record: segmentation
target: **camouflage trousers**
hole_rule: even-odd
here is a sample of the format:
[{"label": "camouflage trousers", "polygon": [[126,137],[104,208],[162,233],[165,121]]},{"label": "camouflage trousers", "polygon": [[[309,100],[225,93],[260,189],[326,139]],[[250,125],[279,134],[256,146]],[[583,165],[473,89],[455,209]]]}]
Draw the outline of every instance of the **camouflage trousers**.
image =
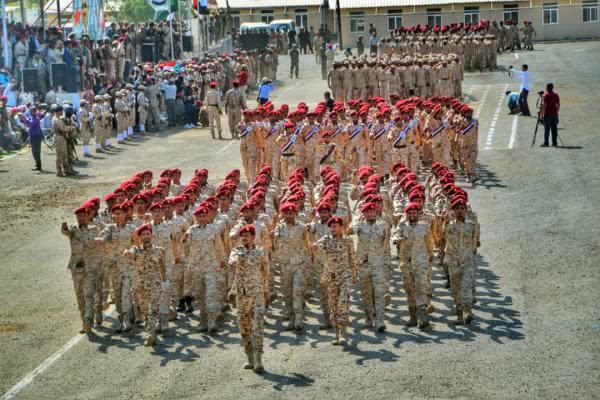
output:
[{"label": "camouflage trousers", "polygon": [[144,320],[145,325],[145,329],[149,336],[155,337],[159,319],[159,305],[161,294],[161,287],[159,283],[149,288],[136,288],[133,293],[136,307],[140,310]]},{"label": "camouflage trousers", "polygon": [[407,298],[408,306],[415,306],[419,307],[426,306],[429,304],[432,291],[431,282],[431,266],[426,261],[421,263],[401,263],[401,268],[403,276],[403,283]]},{"label": "camouflage trousers", "polygon": [[348,271],[342,271],[337,274],[328,274],[324,276],[322,280],[326,288],[326,297],[328,304],[329,317],[332,325],[337,328],[345,327],[349,325],[349,312],[350,292],[352,280],[351,273]]},{"label": "camouflage trousers", "polygon": [[56,164],[57,174],[66,173],[71,171],[69,160],[67,145],[67,141],[65,137],[55,133],[55,140],[54,142],[55,146],[56,160]]},{"label": "camouflage trousers", "polygon": [[237,294],[238,320],[242,342],[245,352],[263,352],[263,336],[264,310],[265,308],[262,290],[252,290],[246,291],[245,288],[237,287]]},{"label": "camouflage trousers", "polygon": [[172,290],[171,297],[177,301],[184,296],[184,278],[185,264],[182,262],[178,263],[175,263],[173,268],[172,281]]},{"label": "camouflage trousers", "polygon": [[96,269],[95,265],[87,265],[83,268],[74,268],[70,269],[74,287],[78,308],[82,322],[83,323],[92,324],[94,315],[94,298],[96,287]]},{"label": "camouflage trousers", "polygon": [[[330,315],[329,294],[329,283],[324,275],[324,266],[321,259],[317,257],[314,262],[313,274],[316,278],[317,285],[316,283],[315,287],[317,296],[324,314],[325,318],[330,319]],[[311,281],[315,281],[311,277]]]},{"label": "camouflage trousers", "polygon": [[448,267],[450,276],[451,289],[455,305],[457,309],[463,309],[464,306],[471,307],[473,306],[473,297],[475,280],[474,267],[471,263],[465,263],[451,262]]},{"label": "camouflage trousers", "polygon": [[385,319],[385,294],[387,285],[386,274],[386,267],[384,263],[374,263],[364,262],[359,267],[360,286],[364,309],[368,320],[374,320],[379,324],[383,324]]},{"label": "camouflage trousers", "polygon": [[174,289],[173,285],[174,277],[174,273],[175,267],[173,263],[167,263],[165,270],[166,274],[166,280],[164,284],[164,289],[160,291],[159,307],[159,311],[161,316],[167,316],[171,312],[171,308],[173,304],[174,294]]},{"label": "camouflage trousers", "polygon": [[197,301],[201,316],[203,320],[207,318],[215,320],[221,310],[221,297],[219,290],[218,283],[219,279],[217,270],[218,266],[217,261],[212,261],[213,265],[208,266],[202,262],[189,267],[189,282],[186,282],[186,292],[191,293]]},{"label": "camouflage trousers", "polygon": [[281,271],[281,275],[282,289],[286,312],[289,315],[295,314],[297,319],[299,319],[303,316],[304,301],[304,297],[306,282],[306,267],[304,263],[298,264],[292,264],[289,262],[281,262],[280,260],[279,264]]}]

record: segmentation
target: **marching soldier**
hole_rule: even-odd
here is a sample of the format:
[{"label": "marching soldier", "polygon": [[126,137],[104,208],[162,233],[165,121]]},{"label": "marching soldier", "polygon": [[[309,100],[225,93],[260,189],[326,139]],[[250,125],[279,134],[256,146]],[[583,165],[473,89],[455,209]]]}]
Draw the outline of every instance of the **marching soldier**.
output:
[{"label": "marching soldier", "polygon": [[225,96],[224,109],[228,117],[228,125],[233,139],[239,139],[239,125],[241,121],[241,117],[242,111],[246,109],[246,101],[239,89],[239,80],[233,80],[233,88],[228,91]]},{"label": "marching soldier", "polygon": [[222,139],[221,118],[221,101],[219,93],[216,89],[218,84],[214,81],[210,83],[210,89],[206,94],[206,103],[208,107],[210,129],[212,138],[215,139],[215,124],[218,131],[219,139]]}]

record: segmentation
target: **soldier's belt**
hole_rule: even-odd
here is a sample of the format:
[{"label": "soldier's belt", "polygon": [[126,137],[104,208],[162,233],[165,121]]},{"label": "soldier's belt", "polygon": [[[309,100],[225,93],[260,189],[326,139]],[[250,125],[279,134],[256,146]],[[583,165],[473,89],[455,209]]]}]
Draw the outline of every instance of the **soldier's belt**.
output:
[{"label": "soldier's belt", "polygon": [[291,157],[297,155],[294,153],[282,153],[281,155],[285,157]]}]

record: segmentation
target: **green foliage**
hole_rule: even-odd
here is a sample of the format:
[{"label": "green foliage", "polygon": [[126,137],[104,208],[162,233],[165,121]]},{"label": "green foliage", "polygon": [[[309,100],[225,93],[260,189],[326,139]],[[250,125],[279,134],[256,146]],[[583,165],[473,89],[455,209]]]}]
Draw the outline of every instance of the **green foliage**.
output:
[{"label": "green foliage", "polygon": [[113,15],[118,18],[119,21],[124,21],[136,23],[139,22],[144,22],[153,19],[155,13],[152,7],[148,4],[146,0],[124,0],[117,2],[114,2],[118,4]]}]

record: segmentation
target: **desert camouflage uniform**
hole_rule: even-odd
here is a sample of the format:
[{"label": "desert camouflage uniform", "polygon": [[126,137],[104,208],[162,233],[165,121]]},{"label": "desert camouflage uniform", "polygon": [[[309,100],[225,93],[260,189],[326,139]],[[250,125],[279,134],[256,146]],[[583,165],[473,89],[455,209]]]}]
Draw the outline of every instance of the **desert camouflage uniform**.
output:
[{"label": "desert camouflage uniform", "polygon": [[147,246],[134,246],[128,250],[132,257],[132,261],[134,266],[133,287],[132,289],[135,303],[143,315],[146,330],[149,336],[155,337],[158,326],[162,279],[161,273],[165,268],[166,256],[164,248],[151,244]]},{"label": "desert camouflage uniform", "polygon": [[387,225],[384,220],[377,220],[371,223],[364,221],[355,221],[352,225],[352,232],[356,234],[358,238],[356,253],[360,280],[362,297],[368,324],[375,319],[377,328],[384,326],[385,312],[385,294],[387,286],[386,271],[387,267],[389,248],[387,243],[389,240],[389,233]]},{"label": "desert camouflage uniform", "polygon": [[263,298],[264,286],[264,270],[268,268],[262,248],[256,247],[250,250],[243,246],[238,246],[232,250],[229,260],[229,264],[234,268],[235,272],[234,283],[232,291],[235,291],[238,313],[238,321],[243,345],[246,353],[258,352],[262,353],[263,347],[264,296]]},{"label": "desert camouflage uniform", "polygon": [[306,283],[306,275],[309,270],[308,232],[305,225],[297,221],[291,226],[284,221],[280,221],[276,226],[273,232],[273,256],[281,271],[282,288],[286,313],[289,317],[290,324],[300,330],[302,326],[304,307],[304,295]]},{"label": "desert camouflage uniform", "polygon": [[478,237],[478,228],[475,222],[467,220],[460,222],[456,220],[451,220],[446,227],[446,246],[445,253],[449,271],[452,291],[457,313],[464,311],[469,311],[473,305],[473,296],[475,280],[474,272],[474,254],[476,254]]},{"label": "desert camouflage uniform", "polygon": [[349,237],[336,238],[330,235],[326,235],[317,241],[318,253],[322,258],[324,263],[324,268],[321,278],[321,283],[326,286],[329,312],[331,324],[338,329],[349,325],[349,308],[350,292],[352,281],[352,277],[356,275],[356,260],[353,240]]},{"label": "desert camouflage uniform", "polygon": [[70,242],[71,254],[68,266],[72,276],[78,307],[83,324],[92,324],[94,316],[94,298],[96,290],[96,272],[98,267],[97,258],[93,256],[96,252],[95,245],[95,239],[98,234],[99,230],[95,225],[86,225],[70,224],[68,227],[68,233],[63,233],[69,238]]}]

